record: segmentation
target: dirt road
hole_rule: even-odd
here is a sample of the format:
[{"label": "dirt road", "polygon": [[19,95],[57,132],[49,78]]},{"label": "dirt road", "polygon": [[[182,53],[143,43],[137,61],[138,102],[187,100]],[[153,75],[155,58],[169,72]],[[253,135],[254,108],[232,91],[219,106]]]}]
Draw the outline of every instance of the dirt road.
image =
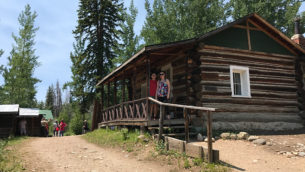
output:
[{"label": "dirt road", "polygon": [[[247,141],[237,140],[218,140],[213,144],[213,148],[220,151],[220,160],[226,163],[231,167],[233,171],[238,171],[261,172],[305,172],[305,157],[294,157],[290,158],[286,156],[277,154],[274,148],[281,150],[278,145],[274,146],[259,146]],[[271,138],[275,140],[277,139],[282,141],[289,140],[290,142],[294,141],[296,143],[300,142],[305,144],[304,140],[305,135],[301,135],[297,137],[295,137],[288,135],[283,136],[274,136],[262,137],[265,138]],[[197,142],[194,144],[206,146],[206,143],[202,142]],[[286,144],[285,148],[287,149]]]},{"label": "dirt road", "polygon": [[156,171],[160,172],[165,171],[170,171],[171,167],[161,165],[154,162],[146,161],[129,156],[129,154],[118,149],[118,150],[102,148],[87,142],[78,136],[67,136],[65,137],[43,138],[31,138],[25,141],[23,145],[20,146],[19,152],[23,160],[26,171],[44,172],[48,171],[52,172],[56,171],[77,172],[114,172],[118,171],[121,172],[134,172],[141,171],[145,172]]}]

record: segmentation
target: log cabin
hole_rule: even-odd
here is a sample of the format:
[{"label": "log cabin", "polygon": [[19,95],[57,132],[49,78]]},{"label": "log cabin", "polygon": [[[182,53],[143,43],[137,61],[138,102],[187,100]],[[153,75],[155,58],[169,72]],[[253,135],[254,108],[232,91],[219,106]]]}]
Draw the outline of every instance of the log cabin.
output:
[{"label": "log cabin", "polygon": [[[149,107],[152,103],[148,97],[150,73],[164,71],[172,86],[170,100],[174,104],[210,107],[217,109],[212,115],[213,129],[220,130],[267,131],[281,131],[304,129],[305,87],[304,83],[305,61],[305,51],[299,44],[302,37],[299,33],[291,39],[282,33],[258,15],[254,13],[200,36],[191,39],[168,43],[146,46],[125,62],[98,82],[97,86],[102,92],[100,100],[94,102],[93,123],[93,128],[108,126],[118,126],[123,125],[152,127],[159,124],[150,117]],[[169,107],[166,111],[164,123],[170,125],[182,125],[185,120],[181,109]],[[204,125],[205,120],[202,116],[203,111],[189,110],[188,112],[190,123],[194,128]]]}]

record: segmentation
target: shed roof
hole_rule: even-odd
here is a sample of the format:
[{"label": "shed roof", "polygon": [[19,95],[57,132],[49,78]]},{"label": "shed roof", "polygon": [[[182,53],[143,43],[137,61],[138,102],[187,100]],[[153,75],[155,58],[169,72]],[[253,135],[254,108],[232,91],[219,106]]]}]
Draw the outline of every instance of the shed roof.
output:
[{"label": "shed roof", "polygon": [[19,110],[19,105],[17,104],[8,104],[4,105],[0,105],[0,113],[15,113],[17,114]]},{"label": "shed roof", "polygon": [[50,110],[39,110],[39,114],[42,114],[43,116],[46,120],[53,119],[52,111]]},{"label": "shed roof", "polygon": [[[230,23],[212,31],[204,34],[198,37],[190,39],[167,43],[158,44],[146,46],[125,62],[98,82],[96,86],[98,86],[106,82],[117,75],[117,74],[122,72],[128,65],[140,60],[145,54],[149,53],[158,52],[163,50],[167,48],[178,48],[186,50],[186,49],[190,49],[192,45],[194,45],[199,42],[204,40],[209,37],[214,35],[220,32],[237,24],[239,24],[249,19],[253,23],[257,24],[257,26],[264,29],[269,35],[283,44],[291,51],[295,54],[300,56],[305,54],[305,50],[295,43],[289,38],[261,17],[255,13],[253,13]],[[177,49],[173,49],[173,51],[177,51]]]},{"label": "shed roof", "polygon": [[19,116],[27,117],[27,116],[31,117],[35,116],[39,116],[39,109],[33,108],[20,108],[19,111]]}]

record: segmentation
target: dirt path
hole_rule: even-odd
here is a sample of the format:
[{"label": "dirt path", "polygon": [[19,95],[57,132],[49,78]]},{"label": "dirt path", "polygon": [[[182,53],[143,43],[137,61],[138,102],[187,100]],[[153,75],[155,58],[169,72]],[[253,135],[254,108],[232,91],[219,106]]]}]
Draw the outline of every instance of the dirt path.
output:
[{"label": "dirt path", "polygon": [[92,172],[109,171],[114,172],[118,171],[122,172],[129,171],[135,172],[139,171],[143,172],[156,171],[160,172],[165,171],[171,171],[170,167],[161,165],[154,162],[149,162],[129,156],[128,153],[118,150],[102,148],[87,142],[78,136],[65,136],[67,137],[41,138],[31,138],[25,141],[19,150],[20,153],[27,171],[45,172],[47,171],[54,172],[52,171],[83,172]]},{"label": "dirt path", "polygon": [[[218,149],[220,152],[220,160],[226,163],[232,167],[233,171],[238,171],[261,172],[305,172],[305,157],[297,157],[289,158],[286,156],[277,154],[277,152],[272,150],[272,146],[259,146],[247,141],[235,140],[217,140],[213,145],[213,149]],[[200,145],[205,145],[205,142],[195,142],[195,144]],[[289,140],[288,136],[283,136],[282,140],[285,139]],[[272,139],[278,138],[277,136]]]}]

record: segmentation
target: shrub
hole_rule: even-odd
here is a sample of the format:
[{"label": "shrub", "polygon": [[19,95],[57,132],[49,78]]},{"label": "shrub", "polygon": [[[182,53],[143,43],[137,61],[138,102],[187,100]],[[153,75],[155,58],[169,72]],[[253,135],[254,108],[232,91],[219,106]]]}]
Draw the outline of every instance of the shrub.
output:
[{"label": "shrub", "polygon": [[70,125],[70,131],[71,131],[75,134],[77,135],[82,134],[82,129],[83,123],[81,115],[77,114],[75,114],[71,120]]}]

